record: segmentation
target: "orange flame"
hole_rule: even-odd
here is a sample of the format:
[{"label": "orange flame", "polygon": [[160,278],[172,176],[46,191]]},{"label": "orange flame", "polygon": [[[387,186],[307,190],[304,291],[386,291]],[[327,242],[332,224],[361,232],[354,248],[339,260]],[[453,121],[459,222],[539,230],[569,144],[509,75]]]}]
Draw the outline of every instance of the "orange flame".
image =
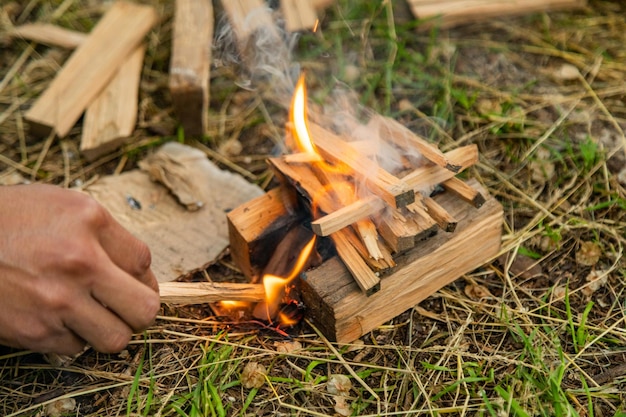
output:
[{"label": "orange flame", "polygon": [[317,156],[319,155],[314,145],[309,133],[307,114],[307,94],[304,74],[301,74],[295,88],[291,104],[289,118],[292,125],[297,147],[302,152]]},{"label": "orange flame", "polygon": [[279,304],[284,293],[286,286],[301,272],[309,258],[315,245],[316,239],[315,234],[305,246],[299,255],[294,266],[287,277],[280,277],[270,274],[265,274],[263,277],[263,284],[265,289],[267,305],[266,309],[267,311],[268,320],[272,319],[270,311],[270,306],[274,307]]}]

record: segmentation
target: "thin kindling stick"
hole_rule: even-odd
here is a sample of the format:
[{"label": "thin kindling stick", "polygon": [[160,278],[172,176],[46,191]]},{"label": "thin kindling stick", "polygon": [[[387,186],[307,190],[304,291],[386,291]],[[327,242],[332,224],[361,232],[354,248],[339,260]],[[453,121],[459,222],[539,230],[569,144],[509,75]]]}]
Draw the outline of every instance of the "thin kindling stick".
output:
[{"label": "thin kindling stick", "polygon": [[265,290],[262,284],[207,282],[165,282],[159,284],[161,302],[182,305],[211,303],[222,301],[260,302],[265,300]]}]

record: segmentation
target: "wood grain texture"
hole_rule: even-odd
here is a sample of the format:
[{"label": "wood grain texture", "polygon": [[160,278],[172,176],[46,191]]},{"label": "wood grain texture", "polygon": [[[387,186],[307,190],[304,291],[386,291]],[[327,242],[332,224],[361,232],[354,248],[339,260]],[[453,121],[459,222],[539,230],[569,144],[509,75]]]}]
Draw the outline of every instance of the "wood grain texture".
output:
[{"label": "wood grain texture", "polygon": [[309,29],[313,29],[316,24],[318,17],[313,0],[281,0],[281,9],[285,22],[285,29],[289,32],[294,32]]},{"label": "wood grain texture", "polygon": [[117,72],[109,83],[87,108],[83,125],[80,149],[86,159],[91,161],[111,151],[125,143],[134,130],[137,118],[139,85],[146,47],[141,45],[134,50],[128,59],[124,61]]},{"label": "wood grain texture", "polygon": [[212,303],[222,301],[260,302],[265,300],[265,290],[262,284],[231,283],[205,282],[163,282],[159,284],[160,299],[162,303],[182,305]]},{"label": "wood grain texture", "polygon": [[[314,270],[308,271],[302,283],[302,298],[306,305],[308,318],[330,339],[342,343],[351,342],[415,305],[463,274],[473,270],[496,256],[500,247],[503,211],[501,206],[491,195],[480,209],[475,209],[447,192],[436,197],[437,201],[460,222],[454,234],[440,233],[412,249],[396,257],[397,266],[393,272],[382,279],[380,292],[367,297],[358,287],[345,267],[337,258],[333,258]],[[479,187],[476,181],[470,180],[470,186]],[[488,195],[483,189],[479,188],[484,196]]]},{"label": "wood grain texture", "polygon": [[53,131],[60,137],[65,136],[90,104],[111,80],[122,64],[138,46],[142,39],[158,19],[157,12],[151,7],[127,2],[115,2],[89,35],[74,52],[45,91],[28,111],[25,116],[30,123],[32,132],[39,135],[45,135]]},{"label": "wood grain texture", "polygon": [[186,135],[195,136],[205,135],[207,129],[208,115],[210,68],[214,21],[212,4],[210,0],[176,0],[172,45],[172,52],[170,62],[169,89],[177,116],[183,127]]}]

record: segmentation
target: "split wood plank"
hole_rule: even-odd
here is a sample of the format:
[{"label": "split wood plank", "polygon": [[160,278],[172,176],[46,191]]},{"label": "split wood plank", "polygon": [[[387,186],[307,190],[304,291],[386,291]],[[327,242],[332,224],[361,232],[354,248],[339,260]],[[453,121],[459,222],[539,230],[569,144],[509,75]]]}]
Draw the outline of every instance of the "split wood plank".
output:
[{"label": "split wood plank", "polygon": [[225,301],[260,302],[265,300],[265,290],[263,284],[232,283],[220,282],[160,282],[159,289],[161,302],[170,304],[183,305],[211,303]]},{"label": "split wood plank", "polygon": [[[301,296],[307,308],[306,315],[330,340],[340,343],[350,343],[415,305],[464,274],[473,270],[496,256],[500,248],[503,213],[501,206],[491,195],[480,209],[468,209],[465,203],[446,192],[436,197],[437,201],[459,220],[457,231],[452,234],[438,234],[424,243],[396,257],[397,268],[382,280],[380,292],[368,297],[360,290],[345,267],[334,257],[317,268],[306,272],[301,285]],[[470,185],[479,187],[476,181],[470,180]],[[487,192],[481,189],[483,195],[488,196]]]},{"label": "split wood plank", "polygon": [[342,231],[340,231],[331,235],[334,244],[338,255],[360,288],[367,296],[371,296],[380,290],[380,279],[370,268],[364,261],[362,257],[346,237]]},{"label": "split wood plank", "polygon": [[381,211],[385,206],[383,201],[377,196],[371,196],[357,200],[352,204],[341,208],[329,214],[311,222],[312,229],[318,236],[327,236],[358,221]]},{"label": "split wood plank", "polygon": [[60,137],[64,137],[69,131],[87,107],[111,80],[121,65],[139,45],[142,39],[159,18],[153,7],[125,2],[115,2],[86,39],[75,51],[42,95],[27,112],[25,117],[30,123],[33,134],[46,135],[53,131]]},{"label": "split wood plank", "polygon": [[169,88],[176,114],[182,125],[187,136],[200,136],[206,134],[208,123],[208,115],[210,68],[214,20],[211,0],[176,0],[175,9],[169,79]]},{"label": "split wood plank", "polygon": [[454,177],[443,182],[442,185],[445,189],[455,194],[465,201],[477,208],[484,204],[485,200],[484,196],[476,189],[470,186],[466,183],[459,179]]},{"label": "split wood plank", "polygon": [[364,157],[348,143],[338,136],[315,123],[309,123],[310,132],[316,146],[325,158],[331,162],[348,166],[356,175],[355,181],[363,180],[368,188],[384,200],[392,207],[403,207],[415,201],[414,191],[404,182],[381,168],[373,161]]},{"label": "split wood plank", "polygon": [[[495,17],[509,16],[541,12],[579,8],[586,6],[586,0],[446,0],[442,1],[436,0],[407,0],[414,15],[420,19],[431,19],[437,17],[433,22],[443,28],[482,21]],[[420,28],[425,29],[432,26],[432,24],[421,25]]]},{"label": "split wood plank", "polygon": [[294,32],[314,28],[318,20],[317,12],[316,11],[313,0],[281,0],[281,8],[285,21],[285,29],[289,32]]},{"label": "split wood plank", "polygon": [[141,44],[122,64],[113,78],[87,108],[83,125],[80,149],[87,160],[92,161],[124,144],[134,130],[137,118],[139,85],[146,47]]},{"label": "split wood plank", "polygon": [[417,210],[419,206],[416,202],[407,207],[408,210],[414,210],[405,213],[401,213],[397,210],[390,209],[385,212],[377,222],[378,229],[382,237],[392,250],[397,253],[406,251],[412,248],[419,242],[436,234],[438,226],[436,222],[422,209]]},{"label": "split wood plank", "polygon": [[461,167],[448,159],[435,145],[430,143],[425,139],[410,130],[394,119],[383,116],[377,115],[373,117],[379,124],[379,132],[381,137],[395,144],[403,149],[416,149],[427,159],[435,164],[453,172],[458,173]]},{"label": "split wood plank", "polygon": [[51,46],[57,46],[68,49],[73,49],[77,47],[86,39],[87,35],[83,33],[47,23],[31,23],[15,27],[10,33],[11,36],[44,44]]},{"label": "split wood plank", "polygon": [[294,204],[284,187],[277,187],[260,196],[241,205],[229,212],[227,216],[231,256],[234,263],[238,265],[241,271],[249,280],[258,279],[270,258],[275,247],[284,237],[289,229],[300,220],[300,215],[294,208]]},{"label": "split wood plank", "polygon": [[441,229],[449,233],[455,232],[458,222],[451,214],[447,212],[445,208],[436,202],[433,198],[429,197],[424,197],[424,204],[427,210],[428,215],[435,220]]},{"label": "split wood plank", "polygon": [[263,0],[221,0],[221,3],[232,26],[240,48],[241,53],[245,53],[251,38],[257,31],[268,31],[269,38],[279,39],[279,35],[275,28],[273,20],[268,7]]},{"label": "split wood plank", "polygon": [[[417,192],[420,191],[430,191],[429,189],[455,176],[454,172],[443,168],[437,165],[429,165],[417,168],[402,178],[403,181]],[[478,149],[476,145],[472,144],[455,149],[445,153],[445,157],[459,167],[459,172],[463,171],[469,167],[477,163],[479,158]]]}]

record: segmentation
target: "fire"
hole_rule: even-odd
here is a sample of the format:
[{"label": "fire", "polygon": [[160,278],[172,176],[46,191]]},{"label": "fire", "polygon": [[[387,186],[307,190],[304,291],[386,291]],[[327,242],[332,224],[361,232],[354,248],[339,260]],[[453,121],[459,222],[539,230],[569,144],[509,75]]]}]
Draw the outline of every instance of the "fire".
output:
[{"label": "fire", "polygon": [[[299,254],[295,264],[287,277],[280,277],[270,274],[265,274],[262,281],[265,289],[266,299],[266,307],[267,319],[271,321],[275,310],[281,301],[284,295],[286,287],[302,270],[305,266],[315,246],[316,239],[315,234]],[[286,324],[294,324],[292,323],[283,323]]]},{"label": "fire", "polygon": [[310,136],[307,118],[307,95],[304,74],[302,74],[299,79],[296,85],[292,99],[289,118],[293,128],[294,138],[299,150],[302,152],[319,157],[319,155]]}]

